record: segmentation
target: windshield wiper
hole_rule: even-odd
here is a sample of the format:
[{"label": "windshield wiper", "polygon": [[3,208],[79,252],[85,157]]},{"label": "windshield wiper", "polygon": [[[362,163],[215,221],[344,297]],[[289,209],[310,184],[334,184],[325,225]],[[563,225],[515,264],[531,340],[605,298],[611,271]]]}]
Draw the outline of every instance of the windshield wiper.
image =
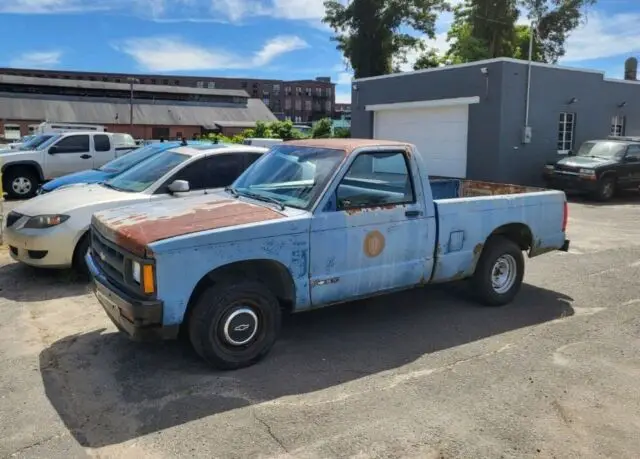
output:
[{"label": "windshield wiper", "polygon": [[229,193],[234,197],[237,198],[239,195],[237,191],[231,186],[228,186],[224,188],[224,192],[225,191]]},{"label": "windshield wiper", "polygon": [[107,188],[113,189],[113,190],[122,192],[127,191],[117,187],[107,182],[100,182],[101,185]]},{"label": "windshield wiper", "polygon": [[278,206],[281,210],[285,210],[286,208],[283,203],[279,200],[271,197],[258,194],[246,191],[241,191],[243,192],[236,191],[237,194],[248,197],[265,202],[269,202]]}]

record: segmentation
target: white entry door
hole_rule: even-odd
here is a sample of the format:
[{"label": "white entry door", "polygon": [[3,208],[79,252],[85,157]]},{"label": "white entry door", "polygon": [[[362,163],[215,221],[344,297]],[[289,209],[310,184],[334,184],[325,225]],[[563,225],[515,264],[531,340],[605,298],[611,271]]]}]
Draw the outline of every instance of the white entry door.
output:
[{"label": "white entry door", "polygon": [[[386,109],[374,111],[374,139],[409,142],[416,145],[428,169],[429,175],[462,178],[466,178],[467,162],[468,117],[469,105],[460,105],[439,107]],[[374,167],[376,171],[381,172],[394,173],[399,166],[388,161],[380,160],[375,163]]]}]

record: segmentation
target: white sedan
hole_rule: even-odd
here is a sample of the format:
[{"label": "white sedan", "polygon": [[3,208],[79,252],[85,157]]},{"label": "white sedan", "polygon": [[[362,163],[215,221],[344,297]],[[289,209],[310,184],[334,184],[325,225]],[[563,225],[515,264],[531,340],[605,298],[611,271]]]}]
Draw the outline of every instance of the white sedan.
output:
[{"label": "white sedan", "polygon": [[208,190],[222,188],[229,185],[268,149],[243,145],[212,144],[172,148],[151,157],[101,184],[73,185],[31,199],[21,204],[8,214],[5,220],[4,241],[8,245],[13,259],[35,267],[58,268],[75,268],[82,272],[86,270],[84,256],[90,244],[89,229],[93,213],[103,210],[146,201],[172,199],[206,193]]}]

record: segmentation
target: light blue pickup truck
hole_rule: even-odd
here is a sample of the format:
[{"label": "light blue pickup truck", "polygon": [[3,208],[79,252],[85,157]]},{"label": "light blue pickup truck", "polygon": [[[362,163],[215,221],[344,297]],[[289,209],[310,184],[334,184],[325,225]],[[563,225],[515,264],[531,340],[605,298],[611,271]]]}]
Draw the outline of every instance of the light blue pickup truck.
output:
[{"label": "light blue pickup truck", "polygon": [[202,357],[218,369],[234,369],[253,364],[266,355],[277,339],[283,313],[297,312],[429,284],[469,279],[480,303],[493,307],[510,303],[519,290],[524,276],[524,251],[531,257],[556,250],[568,251],[569,242],[566,238],[567,208],[564,192],[529,187],[429,177],[425,161],[413,145],[387,141],[348,139],[319,139],[287,142],[273,147],[224,191],[182,200],[153,202],[99,212],[92,219],[92,242],[86,258],[93,276],[96,296],[117,327],[135,339],[176,338],[182,330]]}]

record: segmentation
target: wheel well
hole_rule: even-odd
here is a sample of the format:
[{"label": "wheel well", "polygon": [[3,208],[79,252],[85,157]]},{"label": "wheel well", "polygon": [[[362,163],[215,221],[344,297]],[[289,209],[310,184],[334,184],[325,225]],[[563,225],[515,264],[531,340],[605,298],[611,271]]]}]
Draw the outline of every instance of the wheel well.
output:
[{"label": "wheel well", "polygon": [[510,223],[502,226],[494,230],[489,237],[499,235],[511,240],[517,244],[522,250],[526,250],[530,249],[533,243],[533,236],[531,230],[527,225],[520,223]]},{"label": "wheel well", "polygon": [[9,173],[10,171],[18,169],[19,170],[21,169],[28,170],[34,173],[38,179],[38,180],[42,180],[42,175],[38,167],[33,164],[27,163],[18,163],[16,164],[9,164],[5,166],[2,170],[3,176]]},{"label": "wheel well", "polygon": [[89,229],[80,236],[76,242],[73,253],[72,258],[72,262],[74,262],[75,264],[78,248],[79,250],[80,245],[86,238],[90,237]]},{"label": "wheel well", "polygon": [[282,263],[272,260],[260,259],[232,263],[215,269],[204,276],[197,284],[190,297],[183,321],[183,325],[188,322],[191,312],[197,300],[200,296],[208,287],[232,278],[238,278],[256,280],[262,282],[270,288],[272,292],[278,299],[285,312],[292,312],[295,301],[295,285],[292,277],[288,269]]}]

